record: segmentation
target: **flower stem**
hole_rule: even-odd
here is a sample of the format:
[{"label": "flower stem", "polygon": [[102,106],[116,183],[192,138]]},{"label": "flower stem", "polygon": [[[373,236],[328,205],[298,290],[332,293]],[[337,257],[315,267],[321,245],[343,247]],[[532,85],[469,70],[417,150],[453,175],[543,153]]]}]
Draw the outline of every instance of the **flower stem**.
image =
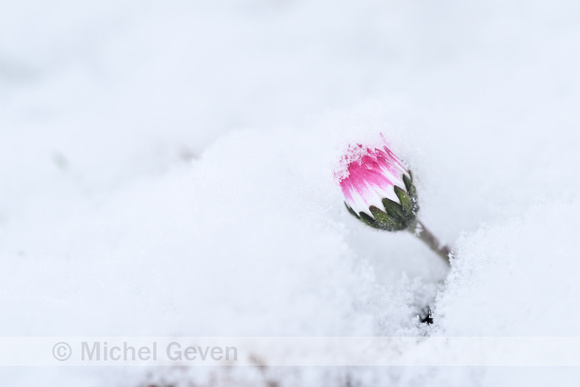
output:
[{"label": "flower stem", "polygon": [[449,256],[451,252],[448,246],[441,243],[429,229],[427,229],[421,221],[417,220],[407,230],[416,236],[426,244],[428,245],[430,249],[440,256],[449,266],[450,264],[450,260]]}]

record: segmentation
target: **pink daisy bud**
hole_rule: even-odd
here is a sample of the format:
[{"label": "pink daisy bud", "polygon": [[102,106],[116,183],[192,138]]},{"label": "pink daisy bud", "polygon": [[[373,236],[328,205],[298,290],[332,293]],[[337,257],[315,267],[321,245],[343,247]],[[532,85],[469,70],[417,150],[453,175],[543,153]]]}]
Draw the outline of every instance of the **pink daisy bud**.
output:
[{"label": "pink daisy bud", "polygon": [[382,134],[380,144],[374,146],[358,144],[350,145],[341,160],[338,168],[335,172],[335,176],[338,181],[344,195],[347,208],[353,215],[367,224],[375,228],[391,231],[407,229],[414,224],[418,208],[415,188],[412,182],[412,174],[389,148]]}]

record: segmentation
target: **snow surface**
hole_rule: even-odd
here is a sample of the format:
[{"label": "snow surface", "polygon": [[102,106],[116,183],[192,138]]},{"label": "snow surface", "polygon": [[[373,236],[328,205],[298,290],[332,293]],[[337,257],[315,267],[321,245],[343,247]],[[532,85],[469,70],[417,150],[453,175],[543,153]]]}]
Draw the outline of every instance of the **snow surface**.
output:
[{"label": "snow surface", "polygon": [[[2,3],[0,14],[0,229],[1,336],[178,335],[316,335],[579,336],[580,251],[579,224],[580,69],[580,3],[569,0],[405,1],[256,0],[164,1],[111,0],[94,2],[20,0]],[[457,250],[450,273],[434,254],[407,233],[383,233],[366,228],[347,213],[332,174],[345,144],[364,141],[382,131],[415,173],[423,221]],[[448,386],[579,385],[577,368],[443,368],[427,368],[270,370],[280,385],[342,386],[349,377],[353,386]],[[85,368],[21,369],[0,370],[6,385],[137,386],[160,379],[175,385],[213,380],[225,385],[261,385],[265,377],[255,370],[164,370]],[[418,323],[417,313],[432,300],[435,323],[430,328]]]}]

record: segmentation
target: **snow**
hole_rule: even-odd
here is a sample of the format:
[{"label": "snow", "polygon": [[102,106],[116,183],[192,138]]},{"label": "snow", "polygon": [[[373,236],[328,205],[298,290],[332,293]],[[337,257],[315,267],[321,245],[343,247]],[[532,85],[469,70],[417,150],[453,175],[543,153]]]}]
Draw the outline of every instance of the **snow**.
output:
[{"label": "snow", "polygon": [[[249,0],[138,2],[133,0],[88,2],[61,0],[41,3],[29,0],[2,4],[0,23],[0,228],[1,336],[168,336],[286,336],[577,336],[580,245],[575,235],[580,217],[578,198],[580,61],[577,51],[580,5],[570,0],[442,2]],[[257,385],[271,378],[282,385],[365,385],[578,385],[577,370],[557,368],[392,368],[348,369],[272,369],[196,370],[81,368],[2,369],[0,375],[10,385],[141,385],[154,381]],[[346,212],[333,172],[347,143],[364,143],[381,132],[413,171],[419,195],[420,216],[427,226],[456,249],[451,270],[409,233],[386,233],[368,229]],[[426,328],[416,317],[427,302],[432,304],[435,324]]]}]

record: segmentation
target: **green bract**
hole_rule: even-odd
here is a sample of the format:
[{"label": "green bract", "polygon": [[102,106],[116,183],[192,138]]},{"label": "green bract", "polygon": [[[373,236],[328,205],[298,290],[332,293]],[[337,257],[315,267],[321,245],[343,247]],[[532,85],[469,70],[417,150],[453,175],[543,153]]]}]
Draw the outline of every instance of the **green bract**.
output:
[{"label": "green bract", "polygon": [[394,186],[394,191],[399,200],[399,203],[387,198],[382,199],[383,208],[378,208],[372,205],[368,208],[372,216],[362,211],[357,213],[345,203],[348,210],[351,214],[369,226],[377,229],[389,231],[395,231],[404,230],[410,227],[416,220],[417,213],[419,209],[416,191],[412,178],[412,175],[409,170],[409,176],[403,174],[403,179],[405,186],[405,190],[398,186]]}]

